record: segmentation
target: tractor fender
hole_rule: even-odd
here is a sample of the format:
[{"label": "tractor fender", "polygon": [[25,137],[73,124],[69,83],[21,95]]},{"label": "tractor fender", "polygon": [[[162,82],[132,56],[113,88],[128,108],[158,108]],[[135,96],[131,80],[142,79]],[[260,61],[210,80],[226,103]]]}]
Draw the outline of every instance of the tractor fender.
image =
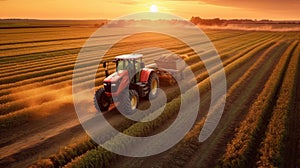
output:
[{"label": "tractor fender", "polygon": [[140,76],[140,82],[148,82],[148,80],[152,72],[154,72],[154,70],[152,69],[147,68],[143,68],[141,71]]}]

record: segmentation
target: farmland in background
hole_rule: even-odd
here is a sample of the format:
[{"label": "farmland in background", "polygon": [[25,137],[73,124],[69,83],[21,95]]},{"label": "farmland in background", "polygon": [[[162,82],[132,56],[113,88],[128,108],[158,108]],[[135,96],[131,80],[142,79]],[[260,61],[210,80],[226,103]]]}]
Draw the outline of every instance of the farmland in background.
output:
[{"label": "farmland in background", "polygon": [[[218,167],[266,167],[273,166],[294,167],[300,164],[300,80],[299,76],[300,32],[296,31],[270,31],[218,30],[210,29],[204,30],[216,48],[222,60],[227,79],[227,99],[225,109],[220,123],[210,138],[202,143],[198,143],[198,137],[209,107],[210,98],[209,77],[203,63],[188,46],[176,39],[167,36],[154,33],[145,33],[126,38],[117,43],[104,57],[108,58],[148,47],[158,47],[165,48],[175,53],[189,55],[185,60],[195,74],[201,96],[200,111],[194,126],[188,134],[176,145],[166,152],[153,156],[141,158],[133,158],[116,155],[103,149],[91,140],[82,129],[75,112],[72,97],[72,75],[77,55],[85,42],[98,26],[93,23],[87,23],[93,26],[49,27],[45,22],[45,27],[25,28],[12,28],[0,29],[0,167],[48,166],[57,167],[96,166],[103,167]],[[141,124],[125,119],[114,107],[104,114],[111,124],[120,131],[130,135],[141,136],[153,135],[167,128],[175,119],[180,102],[179,95],[177,89],[165,87],[168,99],[166,110],[160,118],[145,124]],[[86,58],[80,70],[80,76],[77,80],[84,82],[92,79],[89,69],[98,68],[96,84],[101,85],[104,75],[102,67],[98,67],[96,59]],[[146,64],[152,63],[161,53],[145,53],[145,60]],[[109,41],[109,36],[97,37]],[[215,69],[216,76],[219,69]]]}]

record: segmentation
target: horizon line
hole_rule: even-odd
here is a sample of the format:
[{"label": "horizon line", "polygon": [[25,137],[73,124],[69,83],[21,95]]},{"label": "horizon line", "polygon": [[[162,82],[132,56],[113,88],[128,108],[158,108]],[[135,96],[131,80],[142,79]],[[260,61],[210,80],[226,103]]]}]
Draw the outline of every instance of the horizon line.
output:
[{"label": "horizon line", "polygon": [[[0,17],[0,20],[32,20],[49,21],[90,21],[103,20],[110,21],[115,19],[107,19],[101,18],[103,19],[93,18],[23,18],[19,17],[13,18],[15,17],[7,18],[9,17],[3,18]],[[216,17],[208,18],[202,18],[199,16],[191,16],[190,19],[186,19],[189,20],[193,17],[198,17],[202,19],[215,19],[217,18],[221,20],[245,20],[260,21],[264,20],[273,21],[300,21],[300,18],[299,20],[295,20],[291,19],[292,20],[284,19],[275,19],[277,20],[269,19],[260,19],[242,18],[220,18]],[[171,20],[169,19],[160,19],[163,20]]]}]

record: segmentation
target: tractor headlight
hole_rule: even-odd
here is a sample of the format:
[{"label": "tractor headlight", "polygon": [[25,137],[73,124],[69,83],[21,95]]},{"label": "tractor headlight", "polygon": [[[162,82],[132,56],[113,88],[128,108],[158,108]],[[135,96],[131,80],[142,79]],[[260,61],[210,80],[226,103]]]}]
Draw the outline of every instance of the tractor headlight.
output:
[{"label": "tractor headlight", "polygon": [[119,80],[113,83],[111,83],[111,90],[112,92],[116,92],[118,89],[121,82],[121,80]]}]

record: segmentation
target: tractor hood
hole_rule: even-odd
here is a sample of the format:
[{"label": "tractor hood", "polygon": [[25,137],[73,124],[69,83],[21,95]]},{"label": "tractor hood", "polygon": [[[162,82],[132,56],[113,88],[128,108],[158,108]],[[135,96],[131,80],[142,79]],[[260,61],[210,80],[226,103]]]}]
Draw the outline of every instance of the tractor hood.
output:
[{"label": "tractor hood", "polygon": [[104,79],[104,82],[109,82],[114,83],[118,81],[122,78],[128,74],[128,71],[120,70],[117,72],[115,72],[107,77],[107,78]]}]

